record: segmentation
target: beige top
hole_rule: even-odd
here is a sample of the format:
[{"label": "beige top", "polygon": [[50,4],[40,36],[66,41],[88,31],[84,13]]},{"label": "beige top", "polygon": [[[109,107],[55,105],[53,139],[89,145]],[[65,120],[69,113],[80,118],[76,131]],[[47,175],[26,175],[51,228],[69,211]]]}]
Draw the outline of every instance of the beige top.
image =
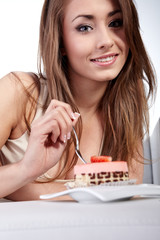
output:
[{"label": "beige top", "polygon": [[[13,163],[18,161],[22,159],[27,148],[29,135],[28,134],[27,130],[22,136],[16,139],[8,139],[7,141],[0,151],[0,157],[2,165],[5,165],[9,163]],[[47,85],[45,81],[40,79],[40,94],[38,102],[37,109],[34,120],[42,116],[42,108],[40,107],[44,102],[46,98],[47,94]]]}]

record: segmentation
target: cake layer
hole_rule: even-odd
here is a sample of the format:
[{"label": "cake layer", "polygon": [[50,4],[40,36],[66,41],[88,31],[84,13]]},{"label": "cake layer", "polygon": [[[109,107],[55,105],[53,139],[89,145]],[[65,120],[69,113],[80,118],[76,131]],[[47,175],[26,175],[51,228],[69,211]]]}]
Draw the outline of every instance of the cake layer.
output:
[{"label": "cake layer", "polygon": [[118,171],[114,172],[104,172],[98,173],[80,174],[75,176],[75,180],[77,184],[82,185],[82,183],[85,183],[86,186],[93,185],[99,185],[99,184],[112,182],[127,181],[129,179],[128,172]]},{"label": "cake layer", "polygon": [[126,162],[122,161],[117,161],[115,162],[109,162],[93,163],[84,164],[80,165],[76,165],[74,168],[74,175],[79,175],[84,173],[85,174],[93,173],[110,172],[128,172],[128,167]]}]

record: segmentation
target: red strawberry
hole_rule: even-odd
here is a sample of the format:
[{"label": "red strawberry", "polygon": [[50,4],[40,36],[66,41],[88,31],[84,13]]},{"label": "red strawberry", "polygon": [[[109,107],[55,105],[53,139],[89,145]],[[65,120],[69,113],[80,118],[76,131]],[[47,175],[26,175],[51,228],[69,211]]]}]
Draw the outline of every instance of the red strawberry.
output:
[{"label": "red strawberry", "polygon": [[110,156],[92,156],[91,159],[91,163],[100,162],[111,162],[112,161],[112,157]]}]

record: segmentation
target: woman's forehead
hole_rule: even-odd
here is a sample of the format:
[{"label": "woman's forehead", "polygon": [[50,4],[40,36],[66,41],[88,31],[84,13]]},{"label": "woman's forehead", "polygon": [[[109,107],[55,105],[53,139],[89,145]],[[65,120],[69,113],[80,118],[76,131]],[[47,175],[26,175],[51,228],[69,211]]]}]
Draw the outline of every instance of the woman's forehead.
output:
[{"label": "woman's forehead", "polygon": [[90,14],[99,12],[108,11],[108,12],[113,10],[114,9],[120,9],[119,1],[117,0],[65,0],[64,7],[64,16],[69,15],[86,14]]}]

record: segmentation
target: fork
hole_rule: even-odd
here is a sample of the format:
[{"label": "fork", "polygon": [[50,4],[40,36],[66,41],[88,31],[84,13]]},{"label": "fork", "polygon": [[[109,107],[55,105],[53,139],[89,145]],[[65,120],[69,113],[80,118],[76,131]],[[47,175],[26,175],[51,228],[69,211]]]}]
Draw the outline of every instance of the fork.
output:
[{"label": "fork", "polygon": [[82,162],[86,164],[87,163],[82,156],[82,155],[79,149],[79,142],[77,134],[74,127],[73,128],[72,126],[75,137],[76,141],[75,147],[75,151],[77,155]]}]

